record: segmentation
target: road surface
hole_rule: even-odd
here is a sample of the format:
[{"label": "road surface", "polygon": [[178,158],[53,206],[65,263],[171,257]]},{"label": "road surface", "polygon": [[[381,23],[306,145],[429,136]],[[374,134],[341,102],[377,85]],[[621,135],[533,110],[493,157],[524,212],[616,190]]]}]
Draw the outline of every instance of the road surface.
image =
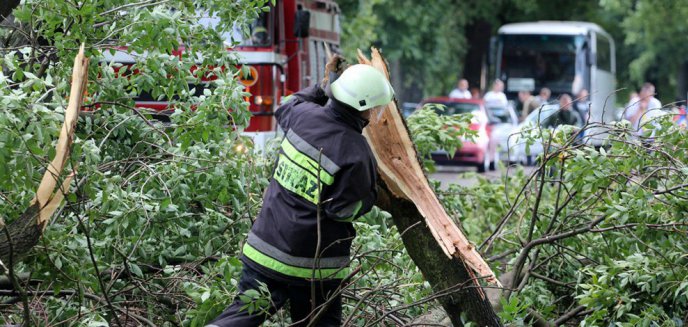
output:
[{"label": "road surface", "polygon": [[[481,174],[477,173],[474,167],[441,166],[440,166],[437,166],[437,172],[429,175],[431,179],[439,180],[442,184],[442,188],[446,188],[450,184],[459,184],[465,186],[470,186],[477,183],[477,176],[482,175],[488,179],[493,180],[497,180],[501,178],[503,173],[506,173],[506,167],[501,172],[500,170],[487,172]],[[534,169],[534,167],[524,167],[526,174],[530,174]],[[509,171],[513,174],[515,168],[511,167]]]}]

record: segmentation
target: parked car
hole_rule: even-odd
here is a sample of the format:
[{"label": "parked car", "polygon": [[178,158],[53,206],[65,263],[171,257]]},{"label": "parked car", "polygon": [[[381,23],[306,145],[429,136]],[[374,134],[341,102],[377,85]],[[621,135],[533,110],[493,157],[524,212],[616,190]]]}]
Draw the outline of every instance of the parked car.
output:
[{"label": "parked car", "polygon": [[433,160],[440,165],[466,165],[475,166],[479,172],[483,172],[496,169],[496,163],[498,159],[497,148],[497,144],[490,136],[490,123],[489,116],[482,100],[468,99],[461,99],[445,97],[435,97],[426,99],[421,103],[421,107],[426,104],[439,104],[447,106],[444,111],[438,111],[438,113],[444,115],[469,114],[473,114],[471,129],[477,131],[477,135],[474,140],[470,141],[464,140],[462,148],[456,152],[452,158],[449,157],[446,151],[440,150],[436,151],[431,154]]},{"label": "parked car", "polygon": [[505,107],[487,107],[488,118],[491,122],[490,126],[490,137],[494,139],[494,141],[497,145],[497,161],[502,160],[507,160],[508,154],[508,142],[509,138],[515,131],[518,126],[518,119],[515,110],[510,106]]},{"label": "parked car", "polygon": [[401,112],[403,117],[405,118],[412,114],[418,107],[418,103],[408,102],[403,102],[401,105]]},{"label": "parked car", "polygon": [[[527,165],[534,165],[536,157],[544,152],[543,141],[541,138],[535,138],[533,143],[528,146],[525,136],[532,132],[537,128],[546,129],[554,129],[552,120],[556,118],[556,115],[559,110],[559,104],[552,104],[542,106],[529,114],[523,122],[521,122],[508,139],[508,160],[511,162],[521,163]],[[576,125],[580,128],[582,121],[579,119]]]}]

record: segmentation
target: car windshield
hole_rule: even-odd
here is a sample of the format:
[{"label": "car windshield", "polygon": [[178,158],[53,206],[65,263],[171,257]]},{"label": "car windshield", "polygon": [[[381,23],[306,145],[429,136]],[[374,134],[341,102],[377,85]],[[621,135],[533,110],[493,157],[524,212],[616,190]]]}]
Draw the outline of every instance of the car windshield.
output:
[{"label": "car windshield", "polygon": [[513,123],[513,121],[512,116],[511,116],[507,107],[489,107],[487,111],[488,111],[490,118],[490,120],[495,122],[502,123]]},{"label": "car windshield", "polygon": [[[433,110],[439,115],[453,115],[471,113],[475,112],[480,110],[480,105],[473,103],[460,103],[451,102],[447,103],[426,103],[433,105]],[[446,105],[446,108],[441,107]]]},{"label": "car windshield", "polygon": [[532,123],[534,124],[539,121],[540,125],[544,125],[548,120],[552,116],[559,110],[558,105],[548,105],[550,106],[545,106],[537,110],[530,113],[524,121],[524,123]]}]

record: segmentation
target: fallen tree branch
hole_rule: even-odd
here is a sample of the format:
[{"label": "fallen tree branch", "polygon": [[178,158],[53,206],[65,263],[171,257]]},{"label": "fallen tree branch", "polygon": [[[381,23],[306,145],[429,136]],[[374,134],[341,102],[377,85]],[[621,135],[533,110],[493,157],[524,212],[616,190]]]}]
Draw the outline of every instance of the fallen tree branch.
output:
[{"label": "fallen tree branch", "polygon": [[[82,296],[87,299],[97,302],[101,304],[106,304],[104,299],[96,295],[88,293],[76,291],[76,290],[67,289],[65,290],[61,290],[57,292],[53,290],[48,291],[28,290],[26,293],[33,296],[43,296],[47,295],[56,297],[71,296],[77,295],[78,296]],[[131,317],[135,319],[144,325],[151,326],[155,327],[156,326],[153,322],[146,318],[132,312],[116,306],[116,310],[123,314]],[[17,291],[13,290],[0,290],[0,296],[18,296],[20,295]]]},{"label": "fallen tree branch", "polygon": [[[461,287],[456,294],[439,298],[441,303],[456,326],[462,325],[461,314],[466,313],[469,319],[481,326],[497,326],[501,325],[479,282],[483,280],[501,287],[492,270],[447,213],[430,186],[420,164],[416,150],[395,102],[391,102],[377,118],[372,120],[364,132],[377,161],[380,175],[378,207],[391,213],[395,223],[401,232],[421,222],[417,227],[410,230],[401,237],[410,256],[436,291],[443,290],[468,283],[475,287]],[[389,78],[386,63],[377,49],[372,48],[372,60],[367,59],[359,50],[359,62],[373,66]]]},{"label": "fallen tree branch", "polygon": [[82,45],[78,55],[76,56],[72,75],[72,84],[68,106],[65,112],[64,122],[58,140],[54,157],[43,176],[35,196],[30,205],[18,218],[5,227],[6,233],[0,233],[0,261],[7,262],[11,256],[18,260],[35,246],[52,216],[61,204],[75,174],[69,174],[60,182],[70,153],[79,112],[87,80],[88,59],[84,54],[84,46]]}]

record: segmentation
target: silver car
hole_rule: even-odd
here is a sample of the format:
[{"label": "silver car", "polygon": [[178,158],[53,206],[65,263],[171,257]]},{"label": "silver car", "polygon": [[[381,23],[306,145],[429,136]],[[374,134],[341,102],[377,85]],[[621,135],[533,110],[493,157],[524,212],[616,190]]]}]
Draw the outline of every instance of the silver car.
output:
[{"label": "silver car", "polygon": [[496,140],[497,148],[497,161],[502,160],[507,160],[508,156],[508,141],[511,134],[513,134],[518,125],[518,119],[513,107],[508,106],[506,107],[488,107],[487,110],[489,122],[490,137]]},{"label": "silver car", "polygon": [[[533,135],[540,129],[554,129],[552,121],[559,110],[559,104],[545,105],[535,110],[528,115],[525,120],[516,127],[508,138],[507,145],[509,161],[529,165],[533,165],[537,156],[544,152],[542,137],[534,137],[531,144],[528,144],[527,135]],[[577,120],[575,126],[580,127],[582,122],[576,114]]]}]

